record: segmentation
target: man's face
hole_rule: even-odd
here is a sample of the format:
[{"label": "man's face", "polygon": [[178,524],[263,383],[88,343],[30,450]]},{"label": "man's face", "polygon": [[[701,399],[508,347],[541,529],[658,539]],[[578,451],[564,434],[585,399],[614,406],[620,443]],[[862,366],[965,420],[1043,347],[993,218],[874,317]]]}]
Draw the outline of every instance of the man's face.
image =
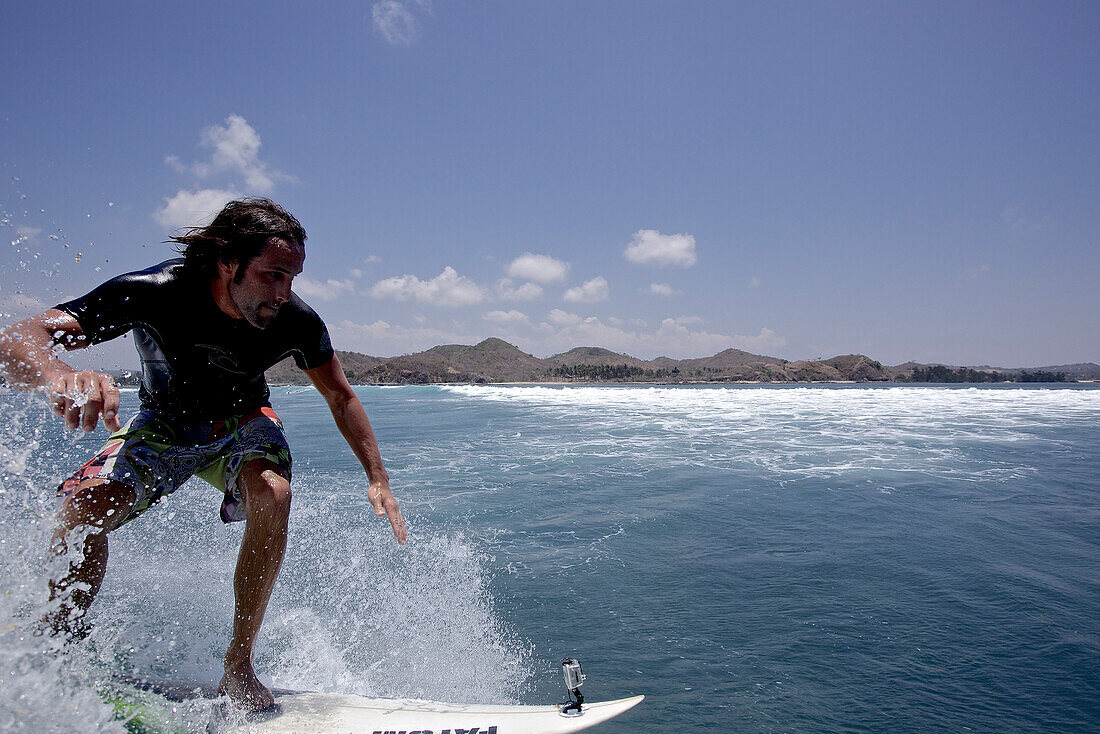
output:
[{"label": "man's face", "polygon": [[249,324],[260,329],[266,328],[275,317],[280,306],[290,299],[292,279],[302,271],[305,257],[304,246],[273,236],[267,242],[261,253],[244,268],[243,277],[238,263],[235,269],[233,277],[228,284],[229,297],[235,307]]}]

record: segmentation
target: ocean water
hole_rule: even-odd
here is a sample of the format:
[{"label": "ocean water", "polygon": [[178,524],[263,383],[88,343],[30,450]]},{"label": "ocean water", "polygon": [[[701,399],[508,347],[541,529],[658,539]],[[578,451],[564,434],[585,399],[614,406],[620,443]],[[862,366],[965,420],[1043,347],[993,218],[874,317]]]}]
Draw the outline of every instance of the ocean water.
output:
[{"label": "ocean water", "polygon": [[[646,693],[645,703],[595,732],[1100,731],[1100,391],[1091,386],[841,386],[697,387],[360,387],[409,526],[410,542],[400,549],[366,502],[363,473],[336,431],[323,401],[313,389],[283,388],[272,392],[296,456],[291,544],[256,656],[262,679],[278,687],[458,701],[548,703],[565,699],[558,660],[577,656],[589,677],[582,690],[590,701]],[[36,397],[0,393],[7,421],[0,443],[0,731],[124,731],[95,691],[104,670],[215,684],[229,631],[232,573],[241,529],[218,522],[218,493],[195,481],[112,536],[111,563],[88,640],[60,655],[53,641],[30,633],[43,605],[53,485],[95,449],[105,435],[66,436]],[[199,704],[172,714],[202,732],[205,712]]]}]

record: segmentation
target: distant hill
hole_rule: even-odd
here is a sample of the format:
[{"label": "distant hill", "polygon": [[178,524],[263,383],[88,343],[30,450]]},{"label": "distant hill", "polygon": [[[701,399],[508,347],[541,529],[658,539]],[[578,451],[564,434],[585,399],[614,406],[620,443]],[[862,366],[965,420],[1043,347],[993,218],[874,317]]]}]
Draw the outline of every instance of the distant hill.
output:
[{"label": "distant hill", "polygon": [[888,372],[882,364],[863,355],[841,355],[824,361],[824,363],[836,369],[842,374],[846,375],[848,379],[859,381],[881,381],[889,378]]},{"label": "distant hill", "polygon": [[[385,361],[384,359],[353,352],[337,350],[336,353],[350,382],[357,384],[368,382],[365,378],[366,373],[372,368]],[[308,379],[298,367],[292,358],[287,358],[266,371],[265,377],[269,385],[291,385],[308,384]]]},{"label": "distant hill", "polygon": [[[889,381],[904,382],[995,382],[1100,381],[1100,365],[1091,362],[1028,368],[1003,368],[984,365],[971,367],[912,362],[887,367],[863,354],[842,355],[822,360],[786,360],[730,348],[710,357],[677,360],[667,357],[646,360],[594,346],[577,347],[544,359],[537,358],[498,338],[489,338],[475,345],[442,345],[414,354],[382,358],[349,351],[336,351],[351,384],[406,384],[540,382],[553,383],[637,383],[676,384],[680,383]],[[308,385],[308,380],[290,357],[265,372],[269,385]],[[140,370],[108,370],[122,386],[138,386],[141,378]]]},{"label": "distant hill", "polygon": [[[598,347],[578,347],[545,359],[537,358],[498,338],[489,338],[475,345],[442,345],[417,353],[389,358],[381,358],[341,351],[337,353],[352,384],[406,384],[540,382],[650,382],[659,384],[694,382],[887,381],[891,376],[881,364],[863,355],[845,355],[822,361],[790,361],[730,348],[710,357],[677,360],[666,357],[644,360]],[[267,372],[268,384],[303,384],[308,380],[289,358]]]},{"label": "distant hill", "polygon": [[1026,378],[1038,375],[1043,377],[1060,376],[1066,381],[1085,381],[1100,380],[1100,365],[1093,363],[1082,363],[1022,368],[1006,368],[987,365],[973,366],[956,366],[939,363],[920,363],[911,361],[906,363],[884,368],[891,379],[904,380],[916,371],[926,371],[930,369],[945,368],[952,371],[963,372],[969,371],[986,375],[985,381],[1032,381]]},{"label": "distant hill", "polygon": [[1037,371],[1057,373],[1064,373],[1070,378],[1076,380],[1100,380],[1100,365],[1089,363],[1079,363],[1063,365],[1049,366],[1028,369],[1026,368],[1014,368],[1011,372]]},{"label": "distant hill", "polygon": [[618,353],[599,347],[577,347],[566,352],[549,357],[544,361],[566,366],[590,365],[599,366],[608,366],[622,364],[637,367],[648,367],[652,364],[625,354]]},{"label": "distant hill", "polygon": [[473,383],[527,381],[538,380],[545,367],[545,362],[498,338],[489,338],[474,346],[458,345],[443,345],[415,354],[391,358],[367,371],[365,376],[370,382],[388,384],[454,382]]},{"label": "distant hill", "polygon": [[[721,372],[753,365],[762,365],[766,364],[777,365],[787,364],[787,360],[749,353],[741,350],[730,348],[710,357],[679,360],[669,360],[669,362],[674,362],[682,369],[701,369]],[[662,360],[668,360],[667,358],[658,358]]]}]

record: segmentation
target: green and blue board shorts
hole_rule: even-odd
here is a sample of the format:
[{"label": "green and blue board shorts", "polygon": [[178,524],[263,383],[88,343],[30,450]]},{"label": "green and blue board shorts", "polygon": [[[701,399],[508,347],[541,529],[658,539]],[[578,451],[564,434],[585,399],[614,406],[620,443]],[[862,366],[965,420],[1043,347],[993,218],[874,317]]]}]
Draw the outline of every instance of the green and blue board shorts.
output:
[{"label": "green and blue board shorts", "polygon": [[244,500],[237,481],[241,469],[249,460],[264,459],[276,465],[288,481],[291,476],[292,459],[281,422],[271,407],[264,406],[249,414],[212,422],[182,424],[165,414],[145,409],[138,412],[124,427],[112,434],[97,455],[60,484],[57,491],[59,503],[63,503],[85,479],[100,478],[115,481],[133,488],[136,494],[136,504],[120,526],[140,515],[162,497],[175,491],[194,475],[223,492],[221,519],[226,523],[245,520]]}]

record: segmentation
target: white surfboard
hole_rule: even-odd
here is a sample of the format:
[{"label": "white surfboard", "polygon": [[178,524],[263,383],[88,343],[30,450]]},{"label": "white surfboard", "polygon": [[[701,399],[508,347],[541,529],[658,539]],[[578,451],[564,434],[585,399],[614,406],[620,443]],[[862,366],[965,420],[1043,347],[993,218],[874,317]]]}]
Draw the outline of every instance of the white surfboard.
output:
[{"label": "white surfboard", "polygon": [[[613,718],[634,707],[644,699],[642,695],[611,701],[584,703],[580,716],[562,716],[558,706],[454,704],[412,699],[367,698],[354,695],[291,691],[275,689],[275,708],[242,716],[234,712],[209,723],[208,730],[220,734],[243,732],[254,734],[564,734],[583,730]],[[185,701],[197,698],[217,698],[214,687],[148,679],[130,680],[126,684],[138,690],[151,691],[171,701]]]},{"label": "white surfboard", "polygon": [[259,734],[321,733],[376,734],[564,734],[585,729],[615,717],[638,704],[645,697],[639,696],[617,700],[584,704],[582,714],[578,716],[562,716],[557,706],[491,705],[459,705],[417,700],[363,698],[359,696],[305,692],[277,694],[275,709],[248,715],[247,730]]}]

